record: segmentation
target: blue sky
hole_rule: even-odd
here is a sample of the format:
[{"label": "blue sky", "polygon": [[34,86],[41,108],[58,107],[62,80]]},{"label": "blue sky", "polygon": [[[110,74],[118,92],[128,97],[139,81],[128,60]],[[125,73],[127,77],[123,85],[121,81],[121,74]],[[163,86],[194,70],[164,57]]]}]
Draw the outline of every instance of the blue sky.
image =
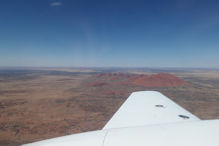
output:
[{"label": "blue sky", "polygon": [[106,0],[1,0],[0,5],[0,66],[40,66],[83,67],[196,67],[219,68],[219,1],[207,0]]}]

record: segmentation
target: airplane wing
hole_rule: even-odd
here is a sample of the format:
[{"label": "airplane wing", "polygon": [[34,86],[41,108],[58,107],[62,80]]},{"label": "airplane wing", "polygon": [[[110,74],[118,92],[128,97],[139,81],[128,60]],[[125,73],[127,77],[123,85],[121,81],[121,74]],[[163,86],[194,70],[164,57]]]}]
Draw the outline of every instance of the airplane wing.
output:
[{"label": "airplane wing", "polygon": [[162,94],[158,92],[154,91],[139,91],[141,92],[136,92],[132,93],[129,97],[116,113],[113,116],[109,122],[105,125],[103,129],[108,129],[126,127],[142,126],[149,125],[159,124],[170,123],[178,122],[191,121],[195,121],[200,120],[200,119],[189,112],[175,103],[171,100]]},{"label": "airplane wing", "polygon": [[[190,113],[160,93],[155,91],[141,91],[132,93],[126,101],[114,115],[111,119],[105,126],[102,130],[78,134],[74,134],[57,138],[50,139],[28,144],[26,146],[69,146],[88,146],[86,145],[95,146],[134,145],[159,145],[160,143],[165,145],[176,145],[175,142],[177,143],[180,140],[172,141],[172,137],[176,135],[175,139],[183,139],[190,144],[191,139],[192,135],[196,135],[196,140],[191,144],[200,145],[205,145],[206,141],[205,139],[207,136],[211,143],[215,138],[218,125],[213,123],[211,127],[206,126],[201,123],[200,119]],[[187,143],[178,143],[183,145],[187,145]],[[197,122],[185,122],[187,121],[199,121]],[[150,138],[147,140],[145,140],[145,136]],[[176,123],[174,124],[164,124],[166,123]],[[208,131],[211,135],[205,133]],[[211,134],[212,130],[215,133]],[[161,124],[157,126],[155,124]],[[136,127],[138,126],[144,126],[142,127]],[[122,128],[124,127],[130,127],[128,128]],[[113,128],[119,128],[117,129],[111,129]],[[200,141],[201,138],[204,141]]]}]

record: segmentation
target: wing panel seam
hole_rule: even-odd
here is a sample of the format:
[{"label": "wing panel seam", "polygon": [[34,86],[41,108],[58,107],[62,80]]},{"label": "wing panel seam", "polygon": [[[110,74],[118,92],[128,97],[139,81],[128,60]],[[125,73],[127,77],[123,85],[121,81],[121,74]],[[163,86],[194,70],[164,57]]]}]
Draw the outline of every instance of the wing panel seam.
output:
[{"label": "wing panel seam", "polygon": [[108,133],[109,131],[108,129],[105,134],[103,139],[102,146],[104,146],[105,141]]}]

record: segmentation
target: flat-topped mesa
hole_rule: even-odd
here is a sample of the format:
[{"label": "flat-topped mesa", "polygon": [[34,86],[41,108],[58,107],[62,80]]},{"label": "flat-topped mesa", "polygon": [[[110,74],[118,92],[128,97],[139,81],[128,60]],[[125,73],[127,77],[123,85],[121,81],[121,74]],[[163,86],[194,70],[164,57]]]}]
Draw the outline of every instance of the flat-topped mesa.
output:
[{"label": "flat-topped mesa", "polygon": [[173,75],[165,73],[160,73],[158,74],[153,74],[149,76],[138,76],[138,77],[134,79],[130,78],[131,79],[127,80],[128,83],[132,83],[132,84],[141,86],[150,87],[168,87],[185,86],[189,86],[191,85],[187,82]]},{"label": "flat-topped mesa", "polygon": [[124,73],[118,72],[120,73],[104,73],[93,76],[94,82],[90,84],[91,86],[94,85],[94,86],[101,81],[101,85],[99,86],[110,85],[106,83],[108,83],[113,84],[111,83],[118,85],[132,85],[136,86],[153,87],[169,87],[188,86],[192,86],[189,83],[171,74],[165,73],[161,73],[149,75],[150,76],[143,74],[134,74]]}]

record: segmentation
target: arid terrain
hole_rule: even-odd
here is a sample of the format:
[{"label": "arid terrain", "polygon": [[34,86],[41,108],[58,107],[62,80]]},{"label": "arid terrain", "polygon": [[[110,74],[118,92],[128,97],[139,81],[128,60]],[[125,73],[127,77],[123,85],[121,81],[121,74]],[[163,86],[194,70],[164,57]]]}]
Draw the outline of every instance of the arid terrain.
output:
[{"label": "arid terrain", "polygon": [[101,129],[131,93],[131,92],[143,90],[154,90],[159,91],[170,98],[183,107],[202,119],[214,119],[219,118],[219,70],[189,69],[125,69],[115,68],[111,69],[103,68],[25,68],[2,68],[0,71],[0,145],[3,146],[9,145],[13,146],[65,135],[81,132]]}]

